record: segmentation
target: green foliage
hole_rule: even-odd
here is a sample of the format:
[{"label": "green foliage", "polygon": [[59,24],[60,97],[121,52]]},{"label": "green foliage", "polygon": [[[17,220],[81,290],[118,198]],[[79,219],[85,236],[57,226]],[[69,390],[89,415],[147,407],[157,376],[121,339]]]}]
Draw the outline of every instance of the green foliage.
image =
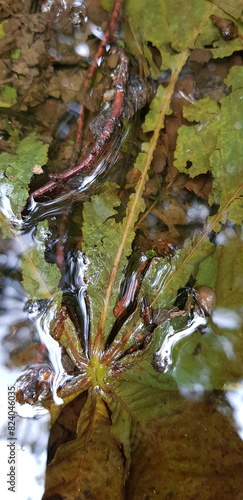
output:
[{"label": "green foliage", "polygon": [[[227,85],[231,87],[231,93],[220,101],[219,105],[210,99],[206,98],[188,106],[184,110],[184,115],[190,122],[199,122],[193,126],[180,126],[175,155],[175,165],[180,172],[185,172],[192,177],[210,171],[213,177],[213,188],[210,197],[211,204],[215,203],[222,209],[240,185],[242,180],[243,168],[241,159],[243,155],[242,131],[243,125],[242,117],[243,113],[242,88],[243,68],[235,66],[231,69],[226,80]],[[240,199],[235,199],[230,209],[223,214],[222,222],[230,215],[232,222],[239,223],[239,210],[242,205]]]},{"label": "green foliage", "polygon": [[3,22],[1,23],[0,24],[0,41],[3,37],[4,39],[5,33],[3,27],[4,26],[4,22]]},{"label": "green foliage", "polygon": [[[233,17],[233,20],[242,35],[242,24],[238,20],[242,11],[242,1],[228,2],[218,0],[212,3],[207,0],[174,0],[172,9],[171,0],[164,0],[152,5],[150,0],[126,0],[125,5],[125,16],[128,21],[125,27],[124,36],[127,50],[137,58],[141,58],[141,50],[148,65],[148,70],[154,78],[157,78],[161,70],[174,69],[176,65],[177,55],[188,49],[199,48],[210,48],[214,58],[230,56],[234,51],[242,50],[242,41],[240,37],[230,40],[224,40],[219,30],[214,24],[210,17],[212,14],[221,18],[228,18],[227,14]],[[153,59],[152,52],[149,47],[155,47],[160,53],[162,62],[160,68],[156,66]],[[110,11],[113,4],[110,0],[103,0],[102,4]],[[195,33],[196,37],[192,39],[192,33]]]},{"label": "green foliage", "polygon": [[19,142],[16,146],[15,155],[4,152],[0,156],[0,171],[2,174],[0,181],[6,194],[10,201],[13,212],[18,217],[25,204],[28,197],[28,188],[29,182],[33,174],[33,168],[36,164],[41,166],[45,164],[47,160],[48,145],[43,144],[37,137],[36,133],[34,132]]},{"label": "green foliage", "polygon": [[0,91],[0,107],[7,108],[8,108],[16,104],[17,100],[17,93],[16,89],[7,85],[2,85]]},{"label": "green foliage", "polygon": [[[97,331],[100,314],[102,310],[104,301],[104,293],[107,287],[112,269],[114,256],[117,252],[122,235],[122,223],[117,224],[115,217],[116,212],[114,208],[120,204],[119,198],[114,192],[114,188],[118,188],[110,183],[104,187],[99,195],[92,197],[91,202],[85,203],[83,214],[83,227],[82,227],[84,242],[83,249],[90,262],[87,273],[88,277],[88,291],[91,303],[92,325],[95,333]],[[117,295],[118,291],[116,286],[113,302]],[[124,255],[123,266],[125,265],[126,257]]]},{"label": "green foliage", "polygon": [[[113,308],[116,302],[123,271],[132,250],[131,245],[134,238],[134,232],[133,228],[140,212],[144,210],[144,203],[141,199],[134,206],[134,193],[130,198],[126,212],[126,217],[118,223],[115,218],[116,212],[115,208],[121,204],[118,196],[113,192],[118,188],[112,183],[108,183],[103,186],[99,195],[95,195],[90,202],[84,204],[83,219],[83,224],[82,228],[84,241],[83,249],[90,262],[87,273],[88,277],[88,292],[91,304],[92,326],[93,334],[96,334],[100,317],[104,304],[105,292],[109,284],[112,273],[115,265],[117,265],[117,270],[109,301],[107,313],[107,323],[105,328],[106,336],[109,332],[114,322]],[[115,260],[122,245],[122,253],[117,264],[115,264]],[[124,241],[124,233],[126,230],[128,218],[131,214],[131,218],[126,234],[126,238]]]},{"label": "green foliage", "polygon": [[[241,329],[242,319],[241,306],[243,298],[243,288],[241,278],[243,274],[243,264],[241,256],[241,243],[236,233],[229,238],[226,232],[221,234],[225,240],[224,244],[216,247],[207,240],[199,239],[192,244],[188,242],[182,250],[178,251],[175,261],[170,267],[166,261],[162,262],[155,258],[143,284],[145,296],[157,307],[171,307],[176,297],[176,292],[182,284],[186,284],[191,274],[196,280],[196,286],[207,285],[214,288],[217,298],[217,307],[205,335],[201,334],[198,329],[188,336],[180,337],[180,333],[187,330],[188,324],[188,318],[179,318],[158,328],[155,333],[155,344],[160,348],[165,339],[174,336],[172,352],[173,361],[167,373],[173,377],[182,390],[193,391],[199,382],[201,390],[223,389],[226,383],[236,383],[242,375],[243,352],[241,338]],[[233,312],[231,327],[218,327],[218,319],[221,315],[221,324],[232,316]]]},{"label": "green foliage", "polygon": [[[177,291],[180,287],[185,285],[188,281],[191,275],[196,277],[201,262],[208,258],[213,253],[215,248],[213,244],[207,238],[199,237],[193,241],[189,239],[185,241],[183,249],[177,251],[171,262],[170,258],[161,259],[155,258],[153,260],[149,270],[143,282],[143,289],[142,293],[147,297],[149,303],[154,305],[154,307],[165,308],[172,307],[175,300]],[[210,286],[205,277],[205,284]]]},{"label": "green foliage", "polygon": [[159,115],[164,105],[166,106],[166,113],[167,115],[171,114],[171,110],[169,108],[169,103],[166,102],[167,97],[167,93],[166,89],[161,86],[160,86],[157,91],[156,96],[153,100],[150,106],[150,109],[146,116],[145,120],[143,124],[143,131],[145,132],[149,132],[153,130],[154,130],[154,125],[158,120]]},{"label": "green foliage", "polygon": [[21,50],[19,49],[14,49],[11,53],[11,59],[19,59],[19,58],[21,54]]}]

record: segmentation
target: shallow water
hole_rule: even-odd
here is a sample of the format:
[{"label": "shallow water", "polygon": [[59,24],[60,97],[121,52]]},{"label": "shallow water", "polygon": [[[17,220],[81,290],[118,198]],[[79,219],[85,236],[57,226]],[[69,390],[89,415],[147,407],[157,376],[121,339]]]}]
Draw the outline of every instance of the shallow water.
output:
[{"label": "shallow water", "polygon": [[[214,499],[243,498],[242,466],[243,462],[243,363],[242,334],[243,310],[235,296],[242,291],[242,276],[238,270],[240,259],[237,252],[241,245],[242,234],[229,222],[215,235],[212,230],[211,241],[217,250],[218,271],[214,287],[221,291],[216,308],[208,315],[195,305],[195,288],[182,281],[181,286],[186,288],[186,304],[178,308],[187,314],[167,317],[151,329],[153,358],[149,362],[160,405],[162,400],[164,407],[163,415],[155,413],[152,422],[145,417],[139,429],[135,429],[131,442],[131,469],[124,488],[125,499]],[[66,382],[75,381],[78,374],[76,363],[90,355],[90,308],[86,274],[89,263],[80,249],[82,241],[82,207],[92,194],[99,192],[105,181],[110,180],[119,184],[121,204],[116,216],[119,222],[124,215],[128,196],[135,186],[137,172],[128,175],[144,136],[139,126],[143,118],[138,112],[137,118],[131,119],[129,126],[119,127],[107,150],[97,164],[95,170],[70,182],[68,189],[64,188],[53,198],[51,193],[36,200],[30,199],[17,221],[3,187],[2,191],[1,211],[6,220],[16,223],[12,232],[12,238],[2,239],[0,258],[2,273],[0,337],[1,341],[1,448],[3,485],[7,500],[6,475],[9,469],[6,426],[8,414],[7,399],[8,389],[30,365],[40,372],[43,367],[44,371],[39,397],[45,393],[47,376],[53,399],[57,407],[63,400],[58,391]],[[178,175],[172,195],[168,190],[171,172],[164,173],[158,159],[162,152],[158,149],[155,160],[155,168],[146,184],[145,193],[148,215],[139,219],[133,255],[123,276],[117,301],[121,311],[114,321],[107,347],[118,342],[140,305],[143,286],[152,292],[172,279],[185,239],[200,237],[205,229],[208,216],[214,215],[217,207],[210,207],[205,196],[195,195]],[[39,500],[43,496],[50,419],[48,410],[42,408],[40,400],[33,406],[27,403],[35,396],[31,393],[26,404],[16,406],[16,449],[18,473],[18,500]],[[61,94],[58,84],[43,101],[36,103],[37,132],[51,143],[49,168],[51,172],[65,168],[70,159],[69,143],[75,136],[73,114],[73,95]],[[56,8],[56,24],[48,51],[59,70],[59,57],[64,57],[65,48],[89,61],[94,51],[92,35],[99,38],[105,25],[106,15],[98,26],[92,16],[90,22],[82,2],[71,2],[74,11],[80,7],[78,22],[66,23],[66,11],[70,12],[70,3],[60,2]],[[39,300],[29,300],[21,277],[21,256],[32,249],[40,249],[49,263],[58,263],[60,280],[52,296]],[[76,358],[74,349],[70,360],[64,355],[55,331],[55,323],[62,300],[75,331],[72,341],[81,340],[81,360]],[[155,271],[150,279],[144,271],[137,272],[142,257],[148,250],[157,254],[150,262]],[[166,296],[161,298],[158,309],[172,309],[178,298],[175,289],[173,298],[168,305]],[[44,13],[52,11],[53,2],[37,2],[35,11]],[[179,91],[172,96],[179,108],[182,97],[192,102],[189,92]],[[46,219],[49,225],[48,235],[43,226],[44,244],[40,233],[36,233],[36,225]],[[226,273],[233,275],[232,288],[228,287],[228,304],[224,279]],[[229,269],[226,256],[235,250],[235,269]],[[45,182],[46,174],[32,183],[32,191]],[[16,116],[24,134],[31,132],[30,128],[26,130],[25,119]],[[73,77],[69,70],[66,77],[59,71],[63,87],[69,86],[65,79]],[[143,323],[140,317],[132,340],[141,333]],[[53,116],[40,124],[48,107]],[[93,273],[93,281],[98,280],[100,271],[98,267]],[[50,443],[52,457],[58,444]],[[228,95],[222,84],[218,92]],[[198,273],[198,262],[190,273]],[[165,385],[161,395],[161,381],[164,376]],[[204,283],[202,267],[200,284]],[[188,77],[187,69],[181,79]],[[26,112],[33,115],[33,110],[29,108]],[[205,275],[205,284],[210,278]],[[164,250],[166,238],[169,242]]]}]

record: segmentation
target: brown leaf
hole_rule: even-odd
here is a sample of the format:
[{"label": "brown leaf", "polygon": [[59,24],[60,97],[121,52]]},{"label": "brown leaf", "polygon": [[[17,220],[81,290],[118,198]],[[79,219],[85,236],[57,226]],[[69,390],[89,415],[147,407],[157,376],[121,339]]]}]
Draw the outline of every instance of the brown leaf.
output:
[{"label": "brown leaf", "polygon": [[173,498],[177,500],[182,500],[196,498],[206,500],[220,498],[225,500],[231,497],[234,490],[234,498],[241,498],[242,487],[243,445],[242,441],[225,415],[227,404],[223,404],[224,412],[220,413],[215,406],[221,406],[215,397],[215,405],[209,402],[203,403],[197,403],[183,399],[177,395],[173,416],[166,415],[154,420],[152,424],[144,423],[137,436],[136,447],[132,456],[131,472],[127,483],[126,500],[144,500],[150,498],[157,500]]},{"label": "brown leaf", "polygon": [[124,478],[123,457],[118,445],[111,433],[111,423],[107,408],[103,400],[93,391],[89,396],[86,404],[79,418],[77,429],[77,439],[60,446],[53,460],[47,468],[46,487],[46,492],[42,500],[51,500],[54,494],[69,500],[90,498],[100,500],[123,500],[123,482]]}]

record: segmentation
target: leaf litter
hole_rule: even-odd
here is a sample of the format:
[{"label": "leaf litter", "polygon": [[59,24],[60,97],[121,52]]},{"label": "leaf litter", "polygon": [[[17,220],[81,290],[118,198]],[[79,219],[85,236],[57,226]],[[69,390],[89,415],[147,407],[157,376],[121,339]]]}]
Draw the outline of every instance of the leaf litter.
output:
[{"label": "leaf litter", "polygon": [[[1,154],[3,199],[10,204],[7,212],[2,204],[1,224],[4,235],[16,238],[22,244],[22,284],[31,308],[38,306],[37,316],[46,328],[46,338],[54,342],[59,353],[62,375],[59,380],[51,362],[50,344],[43,340],[38,383],[28,387],[29,368],[17,384],[24,401],[27,390],[29,402],[40,402],[50,409],[52,420],[58,422],[64,411],[84,394],[86,398],[77,414],[77,425],[70,441],[53,443],[52,458],[47,469],[45,499],[58,495],[62,498],[144,498],[152,488],[156,498],[162,498],[162,492],[185,498],[184,484],[179,492],[177,484],[185,468],[183,457],[173,451],[165,458],[165,451],[172,441],[171,431],[177,429],[176,439],[182,444],[183,411],[194,421],[207,422],[209,437],[218,440],[220,450],[230,452],[209,416],[209,408],[216,408],[216,419],[225,430],[227,426],[220,412],[220,401],[209,394],[239,382],[242,377],[241,342],[242,315],[241,308],[242,293],[239,226],[242,221],[240,145],[242,60],[234,53],[242,48],[240,9],[221,10],[220,2],[185,2],[172,12],[170,2],[162,1],[154,8],[145,1],[141,3],[124,2],[124,46],[128,53],[138,58],[137,72],[160,82],[150,106],[145,108],[143,123],[139,115],[132,146],[131,134],[125,134],[114,171],[83,193],[66,195],[69,206],[58,208],[50,198],[34,202],[33,207],[40,209],[45,222],[39,222],[28,247],[20,232],[31,218],[32,205],[25,207],[34,165],[45,165],[49,148],[48,169],[53,173],[59,164],[64,168],[75,133],[72,123],[68,127],[67,139],[62,146],[52,127],[52,137],[48,137],[49,118],[39,123],[48,96],[54,108],[63,113],[67,101],[75,98],[83,104],[84,95],[78,92],[86,71],[77,66],[77,90],[70,78],[70,67],[64,68],[59,61],[51,65],[45,48],[44,12],[30,16],[42,41],[34,59],[29,56],[36,30],[29,35],[28,46],[14,47],[14,38],[7,34],[14,29],[3,23],[5,53],[20,48],[20,60],[13,58],[11,72],[23,75],[23,89],[13,82],[20,100],[14,104],[25,139],[16,138],[14,155],[5,152]],[[198,305],[196,291],[199,285],[211,287],[217,294],[217,308],[208,319]],[[237,466],[231,457],[230,480],[214,481],[213,492],[226,498],[231,488],[238,489]],[[226,18],[229,14],[240,35],[226,40],[210,17]],[[194,405],[178,394],[194,394],[200,386],[202,396],[212,398],[212,402]],[[208,85],[210,65],[219,70],[217,95]],[[139,175],[127,186],[126,156],[129,152],[132,167]],[[176,475],[163,480],[161,460],[169,466],[176,462]],[[211,58],[231,57],[226,76],[220,76],[221,66]],[[26,122],[25,110],[34,109],[34,122],[37,126],[37,136]],[[195,478],[190,495],[200,487],[205,498],[210,498],[206,483],[199,484]],[[60,227],[59,244],[51,234],[53,216]],[[206,467],[203,453],[197,460],[195,476]],[[236,318],[223,327],[219,311],[227,318],[233,309]],[[153,323],[153,311],[163,311],[163,324]],[[15,21],[15,30],[25,30],[20,11]],[[64,79],[72,88],[71,93],[58,89],[60,78],[62,87]],[[11,116],[3,124],[7,135],[12,135]],[[206,75],[203,83],[198,81],[198,68],[203,65]],[[64,255],[63,265],[55,265],[55,252]],[[6,10],[7,24],[14,23],[15,7],[11,14]],[[58,85],[55,92],[44,84],[48,79]],[[49,262],[46,250],[48,245],[53,248],[54,258]],[[54,213],[48,219],[43,208],[49,204]],[[39,77],[43,89],[38,98],[35,90]],[[107,84],[106,74],[101,77],[100,93]],[[156,49],[161,54],[160,68],[155,63]],[[231,439],[240,448],[240,444],[230,428]],[[47,14],[51,18],[57,14],[54,7]],[[221,405],[226,412],[229,407],[225,398]],[[46,175],[33,181],[41,185]],[[163,347],[172,341],[169,354]],[[57,398],[62,398],[62,405],[56,406]],[[104,7],[112,7],[112,2],[104,2]],[[114,316],[114,309],[119,306],[119,315]],[[50,317],[45,323],[44,319],[49,309]],[[210,449],[214,461],[218,454]],[[88,130],[86,141],[93,140]],[[163,166],[158,168],[161,154]],[[189,60],[194,51],[194,62]],[[232,355],[226,349],[230,344]]]}]

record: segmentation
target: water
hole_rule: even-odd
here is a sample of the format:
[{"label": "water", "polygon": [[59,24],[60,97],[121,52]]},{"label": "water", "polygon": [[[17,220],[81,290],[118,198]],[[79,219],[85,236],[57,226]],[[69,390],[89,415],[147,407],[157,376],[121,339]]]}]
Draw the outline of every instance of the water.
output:
[{"label": "water", "polygon": [[[201,238],[200,248],[204,247],[207,219],[217,213],[217,205],[210,206],[207,201],[211,179],[205,175],[205,182],[198,178],[198,189],[181,175],[171,180],[173,169],[169,153],[160,144],[154,155],[154,168],[145,186],[145,216],[141,213],[136,226],[137,232],[130,259],[121,279],[116,306],[120,313],[115,315],[105,345],[107,358],[113,364],[91,364],[94,392],[109,400],[104,387],[106,378],[110,386],[123,372],[125,383],[136,381],[130,387],[132,398],[125,394],[136,418],[141,417],[141,425],[130,430],[131,458],[130,474],[126,479],[124,488],[126,500],[147,499],[242,498],[243,374],[242,326],[243,310],[238,298],[242,290],[242,274],[239,255],[242,235],[236,226],[227,222],[216,234],[211,230],[208,268],[203,257],[193,260],[190,272],[198,282],[188,284],[189,275],[182,276],[180,285],[184,290],[183,302],[178,301],[178,288],[173,281],[183,265],[183,246],[186,238]],[[15,427],[18,500],[40,500],[44,492],[48,442],[50,430],[50,396],[54,400],[56,416],[66,396],[70,396],[70,410],[59,420],[67,435],[63,436],[59,430],[52,431],[48,457],[52,459],[60,443],[76,439],[76,423],[87,398],[86,391],[71,402],[76,387],[90,383],[84,378],[93,353],[90,338],[93,318],[86,274],[90,264],[82,249],[82,209],[93,194],[99,193],[107,179],[118,183],[120,200],[115,217],[117,224],[123,219],[129,195],[133,192],[140,178],[139,170],[128,176],[145,136],[139,127],[147,111],[143,110],[122,126],[118,125],[116,133],[93,169],[59,186],[56,194],[51,192],[35,199],[31,196],[21,214],[17,218],[12,208],[5,185],[1,185],[1,212],[12,227],[12,235],[2,239],[0,258],[2,273],[0,338],[2,347],[0,356],[1,370],[0,381],[1,420],[0,424],[1,488],[6,499],[11,498],[6,479],[9,472],[8,394],[17,379],[22,376],[17,387],[26,403],[16,405]],[[89,19],[83,2],[58,2],[54,12],[55,26],[48,40],[48,57],[55,59],[52,67],[37,60],[48,92],[43,97],[27,96],[29,89],[23,89],[23,106],[16,115],[17,127],[11,113],[6,112],[4,127],[13,120],[10,129],[13,136],[19,128],[24,136],[32,132],[31,118],[42,139],[50,145],[48,171],[63,173],[71,159],[71,151],[80,104],[75,100],[83,81],[86,65],[92,58],[97,40],[101,38],[106,24],[106,15],[98,22],[95,13]],[[21,260],[26,252],[37,251],[42,257],[36,268],[42,269],[47,261],[51,265],[46,272],[47,287],[41,299],[29,298],[26,288],[30,289],[34,265],[29,261],[23,286]],[[131,95],[127,105],[127,118],[141,107],[141,100],[153,93],[155,82],[146,90],[136,75],[130,84],[135,102],[131,112]],[[217,305],[209,314],[196,300],[196,286],[205,284],[217,290]],[[100,108],[100,96],[110,83],[104,71],[103,79],[86,98],[92,120]],[[187,68],[181,76],[181,87],[173,95],[175,117],[182,99],[195,103],[195,94],[183,87],[191,70]],[[53,21],[53,1],[32,3],[32,10],[50,15],[49,22]],[[136,408],[137,395],[141,389],[138,379],[149,372],[151,388],[147,389],[147,379],[142,381],[147,391]],[[94,142],[94,137],[87,126],[82,154],[84,159]],[[116,436],[122,448],[122,464],[117,470],[122,469],[127,450],[113,417]],[[31,192],[46,182],[45,172],[31,181]],[[144,351],[144,363],[137,379],[136,368],[140,370],[139,355]],[[126,345],[119,344],[126,332],[132,332]],[[171,129],[171,145],[177,130],[172,122]],[[217,64],[208,63],[208,72],[216,71]],[[97,281],[103,264],[101,259],[99,268],[95,269]],[[59,272],[48,282],[54,267]],[[154,313],[164,318],[159,322],[154,321]],[[44,408],[41,403],[48,394],[49,401]],[[148,266],[137,271],[145,258]],[[62,334],[66,343],[62,348],[59,341]],[[140,306],[145,303],[146,310],[142,317]],[[109,419],[116,413],[111,405]],[[111,477],[116,477],[117,471],[112,470]],[[83,58],[77,64],[75,56]],[[87,487],[86,498],[91,493]]]}]

